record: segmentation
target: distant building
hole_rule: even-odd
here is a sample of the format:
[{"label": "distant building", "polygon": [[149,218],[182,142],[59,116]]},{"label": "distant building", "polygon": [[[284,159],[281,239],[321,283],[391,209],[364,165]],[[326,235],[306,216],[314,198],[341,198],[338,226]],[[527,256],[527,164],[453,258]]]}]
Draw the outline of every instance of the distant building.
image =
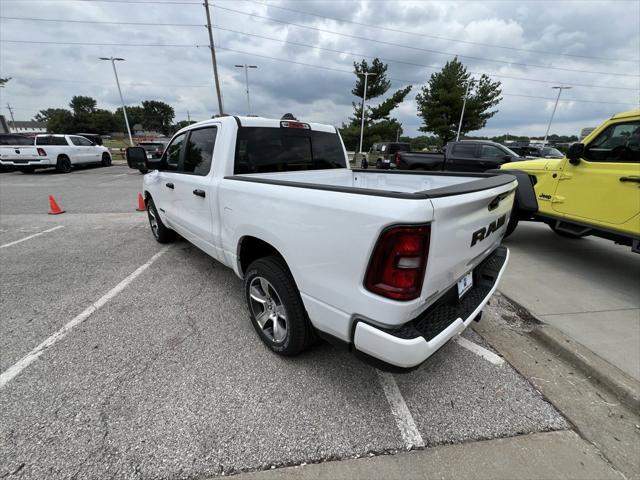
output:
[{"label": "distant building", "polygon": [[151,130],[145,130],[142,124],[134,124],[132,130],[132,135],[136,137],[152,137],[165,136],[160,132],[159,132]]},{"label": "distant building", "polygon": [[47,133],[47,125],[45,122],[29,121],[10,121],[6,123],[8,123],[9,129],[9,133],[28,134],[34,134]]},{"label": "distant building", "polygon": [[579,138],[579,141],[581,141],[587,136],[594,130],[595,130],[595,127],[586,127],[581,130]]}]

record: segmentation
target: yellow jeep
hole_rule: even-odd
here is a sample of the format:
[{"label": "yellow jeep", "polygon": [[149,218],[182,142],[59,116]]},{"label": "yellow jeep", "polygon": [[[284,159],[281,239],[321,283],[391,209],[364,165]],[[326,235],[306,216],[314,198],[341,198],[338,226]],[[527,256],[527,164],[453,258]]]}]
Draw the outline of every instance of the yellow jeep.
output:
[{"label": "yellow jeep", "polygon": [[571,145],[564,159],[539,159],[507,163],[501,166],[501,170],[507,170],[518,178],[519,184],[511,220],[507,235],[515,229],[519,220],[545,221],[557,234],[572,237],[581,237],[587,235],[596,235],[632,247],[633,252],[640,253],[640,109],[615,115],[607,120],[587,136],[582,142]]}]

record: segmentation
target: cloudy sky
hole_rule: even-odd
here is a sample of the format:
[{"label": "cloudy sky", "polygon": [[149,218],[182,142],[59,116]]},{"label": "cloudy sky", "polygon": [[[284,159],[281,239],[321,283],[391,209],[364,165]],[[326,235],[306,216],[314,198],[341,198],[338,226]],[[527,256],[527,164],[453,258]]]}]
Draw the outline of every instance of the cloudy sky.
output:
[{"label": "cloudy sky", "polygon": [[[210,0],[224,106],[227,113],[247,113],[243,71],[233,65],[248,63],[260,67],[249,72],[253,113],[276,118],[288,111],[305,120],[340,125],[351,113],[354,59],[379,57],[388,63],[393,90],[411,84],[415,87],[405,102],[394,113],[409,135],[416,135],[420,122],[416,114],[415,95],[431,74],[457,54],[472,73],[486,73],[502,82],[504,96],[498,112],[479,134],[491,135],[504,133],[542,135],[554,104],[555,84],[573,85],[572,90],[564,91],[551,132],[576,135],[582,127],[594,126],[613,113],[637,108],[640,97],[640,1],[536,0],[433,1],[429,0]],[[66,106],[73,94],[96,97],[100,108],[115,109],[120,103],[110,63],[97,60],[102,56],[125,57],[118,69],[126,104],[135,104],[147,99],[160,99],[174,106],[177,120],[209,118],[217,109],[204,8],[200,0],[0,0],[0,77],[14,77],[0,93],[1,112],[8,117],[7,102],[13,106],[16,120],[30,120],[41,108]]]}]

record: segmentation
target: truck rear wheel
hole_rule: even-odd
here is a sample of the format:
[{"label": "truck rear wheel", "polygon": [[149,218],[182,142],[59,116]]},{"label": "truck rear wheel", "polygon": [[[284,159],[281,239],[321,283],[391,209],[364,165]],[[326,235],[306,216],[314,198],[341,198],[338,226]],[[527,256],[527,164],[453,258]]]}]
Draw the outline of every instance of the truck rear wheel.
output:
[{"label": "truck rear wheel", "polygon": [[252,325],[264,343],[273,351],[281,355],[290,356],[296,355],[309,347],[315,339],[315,333],[309,321],[297,287],[294,280],[284,262],[278,256],[271,256],[257,259],[248,266],[245,278],[245,293]]},{"label": "truck rear wheel", "polygon": [[72,168],[71,162],[69,158],[65,155],[60,155],[57,160],[56,166],[56,170],[60,173],[70,173]]}]

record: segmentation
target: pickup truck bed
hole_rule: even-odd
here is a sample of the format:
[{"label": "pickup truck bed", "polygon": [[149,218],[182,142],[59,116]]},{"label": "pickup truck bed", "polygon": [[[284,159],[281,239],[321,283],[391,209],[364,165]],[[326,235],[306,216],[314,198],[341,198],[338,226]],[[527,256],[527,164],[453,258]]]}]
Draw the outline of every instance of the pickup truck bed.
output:
[{"label": "pickup truck bed", "polygon": [[[516,179],[509,175],[432,173],[401,171],[389,172],[348,169],[345,150],[335,128],[325,125],[242,117],[224,117],[193,125],[177,133],[161,159],[149,159],[142,148],[128,148],[128,160],[131,168],[147,167],[150,171],[144,178],[144,190],[153,233],[159,241],[168,241],[172,229],[237,273],[245,282],[245,291],[253,325],[263,341],[275,352],[291,355],[301,351],[308,342],[307,327],[298,328],[299,340],[294,349],[280,336],[303,323],[323,337],[347,345],[353,351],[397,367],[415,367],[462,330],[476,317],[494,290],[509,256],[500,245],[512,208]],[[185,156],[211,148],[213,155],[204,161],[199,152],[195,161]],[[277,300],[286,297],[286,312],[272,316],[274,311],[284,312]],[[181,173],[181,168],[200,170]],[[176,158],[177,168],[169,165]]]}]

